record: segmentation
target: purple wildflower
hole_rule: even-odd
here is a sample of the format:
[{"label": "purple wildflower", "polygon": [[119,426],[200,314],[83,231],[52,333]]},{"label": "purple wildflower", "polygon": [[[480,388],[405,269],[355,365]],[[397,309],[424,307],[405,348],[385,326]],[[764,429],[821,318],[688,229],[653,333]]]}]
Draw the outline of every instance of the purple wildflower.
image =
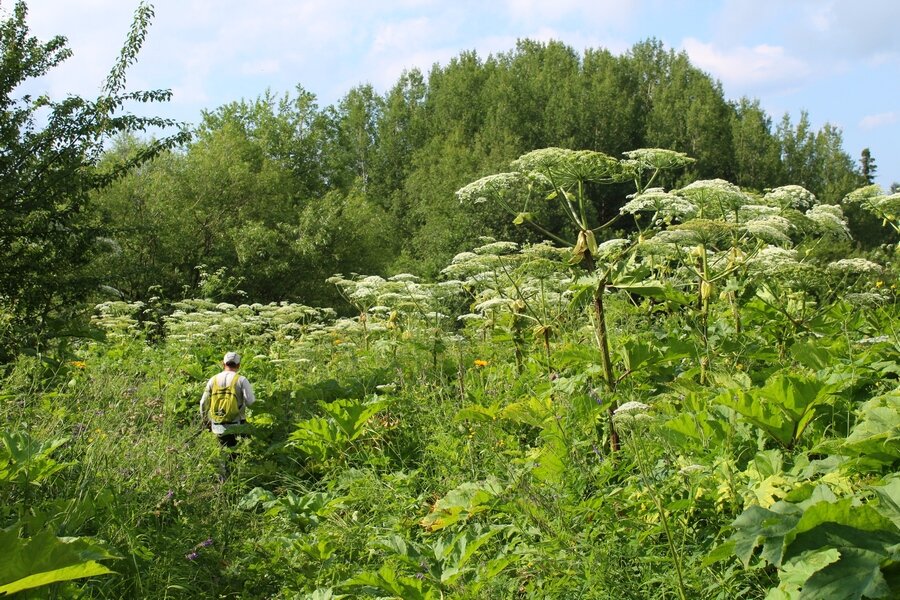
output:
[{"label": "purple wildflower", "polygon": [[196,552],[194,551],[185,555],[186,560],[192,561],[196,559],[200,555]]},{"label": "purple wildflower", "polygon": [[169,489],[166,494],[166,500],[169,500],[173,498],[174,494],[174,490],[170,489]]},{"label": "purple wildflower", "polygon": [[200,548],[208,547],[212,545],[213,543],[213,538],[209,538],[199,543],[197,547]]}]

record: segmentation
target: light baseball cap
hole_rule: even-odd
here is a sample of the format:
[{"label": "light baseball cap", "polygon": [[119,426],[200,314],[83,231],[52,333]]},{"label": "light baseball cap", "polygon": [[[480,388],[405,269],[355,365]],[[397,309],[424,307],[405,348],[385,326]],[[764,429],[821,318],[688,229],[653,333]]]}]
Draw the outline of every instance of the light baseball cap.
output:
[{"label": "light baseball cap", "polygon": [[227,364],[231,363],[235,365],[239,365],[241,361],[241,358],[239,354],[235,352],[227,352],[223,359],[223,363]]}]

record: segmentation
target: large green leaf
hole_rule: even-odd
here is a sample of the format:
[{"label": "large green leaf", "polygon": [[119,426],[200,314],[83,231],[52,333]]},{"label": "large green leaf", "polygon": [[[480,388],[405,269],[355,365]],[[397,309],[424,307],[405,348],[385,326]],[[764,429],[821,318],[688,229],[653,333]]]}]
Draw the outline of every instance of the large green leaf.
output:
[{"label": "large green leaf", "polygon": [[853,497],[837,500],[825,485],[816,488],[807,500],[796,504],[779,501],[770,510],[757,506],[748,507],[733,523],[734,532],[728,542],[707,556],[707,563],[722,559],[728,551],[733,552],[747,567],[758,547],[762,546],[760,559],[778,567],[781,584],[767,598],[851,599],[889,597],[892,592],[885,573],[895,571],[900,560],[900,530],[870,504],[861,504]]},{"label": "large green leaf", "polygon": [[50,456],[55,450],[68,441],[69,438],[58,438],[53,440],[39,441],[24,432],[13,432],[1,431],[0,436],[0,482],[38,483],[67,466],[67,464],[59,463]]},{"label": "large green leaf", "polygon": [[340,399],[330,403],[322,403],[323,409],[332,419],[350,441],[354,440],[362,434],[369,419],[387,405],[387,401],[379,400],[368,402],[362,402],[358,400]]},{"label": "large green leaf", "polygon": [[318,417],[298,422],[296,428],[288,437],[288,444],[298,449],[311,457],[323,460],[338,452],[350,442],[347,436],[337,425],[323,418]]},{"label": "large green leaf", "polygon": [[430,513],[419,522],[421,526],[431,531],[442,529],[452,524],[488,509],[491,502],[503,491],[497,480],[488,480],[481,482],[467,482],[448,492],[446,496],[436,501]]},{"label": "large green leaf", "polygon": [[840,449],[840,453],[849,456],[856,456],[890,465],[900,459],[900,394],[892,393],[879,396],[868,401],[859,408],[859,420]]},{"label": "large green leaf", "polygon": [[758,506],[750,506],[731,524],[735,531],[730,540],[734,544],[733,551],[747,568],[757,546],[762,546],[761,558],[767,562],[776,566],[780,565],[783,557],[785,536],[792,530],[802,515],[801,509],[787,502],[778,502],[772,506],[772,511]]},{"label": "large green leaf", "polygon": [[500,418],[517,423],[531,425],[535,427],[543,427],[546,421],[553,416],[554,412],[552,401],[549,397],[542,398],[536,397],[531,397],[526,400],[509,404],[500,411],[498,415]]},{"label": "large green leaf", "polygon": [[352,589],[359,589],[363,592],[370,595],[377,593],[377,597],[397,598],[404,600],[436,600],[441,597],[440,591],[424,581],[398,574],[386,564],[376,572],[367,572],[359,573],[343,583],[340,587],[346,587]]},{"label": "large green leaf", "polygon": [[857,548],[843,548],[839,550],[840,558],[812,574],[803,584],[798,600],[858,600],[862,598],[897,598],[892,593],[882,573],[880,564],[883,557],[877,553]]},{"label": "large green leaf", "polygon": [[794,556],[809,550],[825,547],[854,547],[881,553],[886,556],[891,552],[887,548],[900,543],[900,533],[890,520],[884,517],[869,504],[855,505],[853,497],[834,502],[820,501],[808,507],[794,528],[785,536],[786,556]]},{"label": "large green leaf", "polygon": [[684,412],[665,422],[661,431],[669,440],[688,450],[694,450],[698,441],[705,447],[711,445],[721,445],[727,438],[726,423],[721,418],[706,411],[695,413]]},{"label": "large green leaf", "polygon": [[791,443],[794,431],[793,424],[785,418],[784,414],[770,403],[761,403],[755,394],[741,390],[730,390],[719,395],[715,400],[739,413],[749,422],[758,427],[785,446]]},{"label": "large green leaf", "polygon": [[499,403],[496,403],[488,407],[477,404],[473,404],[459,410],[454,417],[455,422],[469,421],[478,422],[489,422],[498,418],[501,408]]},{"label": "large green leaf", "polygon": [[5,530],[0,530],[0,595],[9,594],[58,582],[113,573],[111,570],[97,561],[118,558],[102,545],[87,538],[60,538],[47,531],[39,533],[30,538],[19,538],[18,527],[12,527]]},{"label": "large green leaf", "polygon": [[825,382],[814,377],[781,373],[775,375],[768,380],[763,388],[755,394],[760,401],[772,402],[786,415],[793,425],[795,430],[795,437],[799,437],[803,430],[814,415],[814,408],[826,400],[828,392]]},{"label": "large green leaf", "polygon": [[815,416],[817,408],[828,400],[833,389],[822,380],[809,376],[776,372],[766,383],[764,387],[747,390],[731,389],[719,395],[716,400],[741,414],[746,420],[760,428],[783,445],[789,447],[797,441],[809,423]]},{"label": "large green leaf", "polygon": [[891,520],[898,529],[900,529],[900,475],[895,475],[885,481],[883,485],[872,487],[880,500],[876,508],[881,515]]}]

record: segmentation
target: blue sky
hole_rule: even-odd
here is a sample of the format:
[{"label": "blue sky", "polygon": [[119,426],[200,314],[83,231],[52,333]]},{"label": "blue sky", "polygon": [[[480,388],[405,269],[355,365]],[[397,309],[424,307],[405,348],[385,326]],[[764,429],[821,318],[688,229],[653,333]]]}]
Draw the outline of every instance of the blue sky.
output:
[{"label": "blue sky", "polygon": [[[655,37],[674,50],[687,52],[694,64],[722,82],[726,99],[757,98],[776,124],[788,112],[795,124],[804,109],[815,128],[828,122],[841,128],[846,151],[857,161],[863,148],[869,147],[878,167],[876,182],[886,189],[900,176],[900,0],[791,0],[503,0],[497,1],[377,0],[156,0],[154,21],[139,60],[128,76],[131,89],[171,88],[175,96],[169,104],[155,106],[153,112],[196,124],[201,112],[241,98],[254,99],[268,88],[277,93],[292,91],[298,83],[317,96],[321,107],[335,102],[354,86],[367,82],[385,92],[405,69],[417,67],[426,72],[435,63],[444,64],[463,50],[475,50],[482,57],[512,49],[517,39],[559,40],[578,50],[603,47],[619,55],[640,41]],[[91,95],[97,92],[126,35],[137,0],[29,0],[29,21],[33,33],[43,38],[65,34],[75,55],[40,83],[55,98],[70,93]],[[13,1],[6,0],[0,10],[8,10]]]}]

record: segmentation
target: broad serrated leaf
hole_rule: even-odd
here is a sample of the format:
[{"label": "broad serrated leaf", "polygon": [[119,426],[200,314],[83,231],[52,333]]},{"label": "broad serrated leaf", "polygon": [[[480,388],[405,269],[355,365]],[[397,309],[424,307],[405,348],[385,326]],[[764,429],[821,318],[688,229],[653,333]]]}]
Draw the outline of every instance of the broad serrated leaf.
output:
[{"label": "broad serrated leaf", "polygon": [[872,487],[879,499],[879,504],[875,507],[881,515],[891,520],[898,529],[900,529],[900,475],[894,475],[888,479],[881,485]]},{"label": "broad serrated leaf", "polygon": [[804,582],[798,600],[858,600],[862,598],[896,598],[887,584],[881,570],[880,563],[882,558],[876,553],[856,548],[841,548],[838,560],[827,565],[813,574]]},{"label": "broad serrated leaf", "polygon": [[30,538],[19,538],[17,527],[0,531],[0,596],[59,582],[112,573],[112,571],[97,561],[118,558],[102,545],[88,538],[59,538],[47,531],[39,533]]}]

